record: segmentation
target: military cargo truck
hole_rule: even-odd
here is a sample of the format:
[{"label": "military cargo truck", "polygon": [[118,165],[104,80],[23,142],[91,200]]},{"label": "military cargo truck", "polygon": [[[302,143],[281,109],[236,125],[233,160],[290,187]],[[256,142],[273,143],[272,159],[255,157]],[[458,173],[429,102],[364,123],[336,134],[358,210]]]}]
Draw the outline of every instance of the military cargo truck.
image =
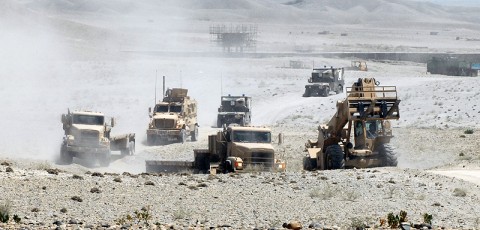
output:
[{"label": "military cargo truck", "polygon": [[110,134],[112,128],[115,124],[115,120],[113,117],[108,125],[105,119],[105,115],[99,112],[85,111],[83,110],[70,112],[70,109],[67,114],[63,114],[61,120],[65,134],[61,147],[60,154],[60,162],[66,164],[71,164],[74,157],[90,160],[97,160],[101,166],[108,166],[110,163],[111,151],[121,151],[121,155],[133,155],[135,151],[135,134],[133,133],[120,135],[113,137]]},{"label": "military cargo truck", "polygon": [[162,101],[158,102],[153,109],[149,108],[150,123],[147,130],[147,144],[149,145],[164,144],[168,142],[177,142],[184,143],[189,136],[192,141],[198,141],[197,102],[193,99],[187,96],[188,90],[180,88],[167,89],[165,96]]},{"label": "military cargo truck", "polygon": [[208,149],[194,149],[194,161],[146,161],[146,172],[177,172],[189,169],[197,173],[218,172],[226,173],[230,172],[255,170],[268,171],[285,171],[286,167],[286,163],[280,159],[276,159],[274,148],[271,139],[271,129],[264,127],[256,127],[248,126],[244,127],[236,125],[231,125],[214,135],[210,135],[208,139]]},{"label": "military cargo truck", "polygon": [[241,126],[250,125],[251,121],[251,97],[245,96],[246,95],[238,96],[233,96],[230,95],[226,96],[221,96],[221,104],[218,109],[217,122],[217,127],[220,128],[224,125],[228,126],[231,124],[237,124]]},{"label": "military cargo truck", "polygon": [[320,96],[325,97],[329,96],[332,91],[336,94],[343,92],[344,82],[344,68],[332,68],[334,67],[327,68],[326,66],[323,68],[317,68],[313,69],[311,76],[308,80],[309,84],[305,85],[305,91],[302,97],[309,97]]}]

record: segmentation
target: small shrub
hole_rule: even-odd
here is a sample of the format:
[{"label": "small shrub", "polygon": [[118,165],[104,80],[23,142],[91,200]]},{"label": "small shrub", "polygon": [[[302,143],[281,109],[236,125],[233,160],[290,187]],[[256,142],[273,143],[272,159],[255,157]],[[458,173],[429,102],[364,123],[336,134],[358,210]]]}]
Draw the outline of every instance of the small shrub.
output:
[{"label": "small shrub", "polygon": [[459,197],[465,197],[467,195],[465,190],[464,190],[460,188],[455,188],[453,192],[453,195]]},{"label": "small shrub", "polygon": [[398,215],[394,215],[393,213],[389,213],[387,216],[387,222],[389,227],[392,228],[397,228],[399,224],[399,221],[400,219]]},{"label": "small shrub", "polygon": [[155,184],[151,181],[146,181],[145,184],[146,185],[154,186]]},{"label": "small shrub", "polygon": [[431,214],[425,213],[423,215],[423,222],[431,225],[432,224],[432,220],[433,218]]},{"label": "small shrub", "polygon": [[474,132],[474,130],[472,129],[468,129],[464,131],[464,134],[473,134]]},{"label": "small shrub", "polygon": [[365,229],[367,226],[364,221],[363,221],[360,219],[356,217],[352,218],[351,219],[351,229]]},{"label": "small shrub", "polygon": [[75,174],[71,177],[74,179],[82,180],[85,179],[81,176]]},{"label": "small shrub", "polygon": [[42,161],[44,162],[37,163],[35,167],[35,169],[40,170],[46,170],[51,169],[51,164],[47,161]]},{"label": "small shrub", "polygon": [[59,212],[63,213],[67,213],[67,209],[65,208],[63,208],[59,210],[61,211]]},{"label": "small shrub", "polygon": [[189,216],[189,213],[185,210],[182,208],[178,210],[176,210],[173,214],[173,218],[176,220],[184,219]]},{"label": "small shrub", "polygon": [[2,204],[0,204],[0,222],[5,223],[7,223],[9,220],[10,219],[11,205],[9,201],[6,201]]},{"label": "small shrub", "polygon": [[32,208],[31,212],[39,212],[39,209],[35,207],[36,208]]},{"label": "small shrub", "polygon": [[407,219],[407,212],[402,210],[401,209],[400,214],[399,223],[405,222],[409,221]]},{"label": "small shrub", "polygon": [[12,169],[9,165],[6,169],[6,172],[10,173],[14,172],[13,169],[13,167]]},{"label": "small shrub", "polygon": [[14,214],[13,219],[16,224],[17,222],[17,224],[21,222],[21,218],[16,214]]},{"label": "small shrub", "polygon": [[121,178],[119,177],[115,177],[117,178],[113,178],[115,179],[112,181],[117,182],[119,183],[122,182]]},{"label": "small shrub", "polygon": [[57,169],[56,169],[48,168],[50,169],[46,169],[46,170],[49,174],[58,175],[61,170]]},{"label": "small shrub", "polygon": [[346,201],[350,201],[352,202],[356,201],[359,197],[360,195],[354,190],[349,191],[345,192],[345,197],[344,197]]},{"label": "small shrub", "polygon": [[101,193],[101,190],[99,188],[95,187],[91,189],[90,192],[93,193]]},{"label": "small shrub", "polygon": [[119,225],[129,224],[133,224],[137,225],[142,224],[147,227],[149,227],[150,225],[149,221],[153,218],[152,217],[150,211],[150,206],[146,206],[148,207],[143,207],[139,210],[135,210],[132,215],[128,214],[119,218],[114,221]]},{"label": "small shrub", "polygon": [[318,188],[311,191],[310,190],[309,196],[312,198],[329,199],[334,197],[336,192],[335,190],[330,187],[331,186],[327,184],[327,185],[323,187],[323,189]]},{"label": "small shrub", "polygon": [[75,196],[71,197],[71,201],[72,200],[79,202],[83,202],[83,199],[78,196]]},{"label": "small shrub", "polygon": [[101,173],[97,172],[93,172],[91,175],[92,176],[99,177],[103,177],[105,176]]}]

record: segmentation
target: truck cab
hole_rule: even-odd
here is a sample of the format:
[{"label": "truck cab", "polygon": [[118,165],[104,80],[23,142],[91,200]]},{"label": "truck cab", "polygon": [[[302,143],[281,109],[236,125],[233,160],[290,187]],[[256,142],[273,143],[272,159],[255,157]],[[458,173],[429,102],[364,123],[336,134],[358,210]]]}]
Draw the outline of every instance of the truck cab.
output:
[{"label": "truck cab", "polygon": [[221,104],[218,109],[217,122],[217,127],[220,128],[224,126],[222,125],[228,126],[231,124],[237,124],[243,126],[250,125],[251,121],[251,108],[252,102],[252,98],[244,95],[240,96],[233,96],[229,95],[227,96],[221,96]]}]

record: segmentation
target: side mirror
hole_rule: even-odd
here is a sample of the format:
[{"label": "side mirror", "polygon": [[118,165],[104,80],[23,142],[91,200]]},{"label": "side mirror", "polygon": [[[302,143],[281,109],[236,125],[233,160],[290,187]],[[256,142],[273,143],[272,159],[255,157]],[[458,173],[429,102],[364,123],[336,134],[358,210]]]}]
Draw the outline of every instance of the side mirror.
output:
[{"label": "side mirror", "polygon": [[115,120],[116,119],[112,117],[111,120],[111,125],[110,123],[111,127],[114,127],[116,122]]},{"label": "side mirror", "polygon": [[62,114],[61,117],[61,121],[64,125],[65,124],[67,123],[67,119],[65,114]]},{"label": "side mirror", "polygon": [[148,110],[149,113],[153,112],[152,111],[151,107],[149,107]]}]

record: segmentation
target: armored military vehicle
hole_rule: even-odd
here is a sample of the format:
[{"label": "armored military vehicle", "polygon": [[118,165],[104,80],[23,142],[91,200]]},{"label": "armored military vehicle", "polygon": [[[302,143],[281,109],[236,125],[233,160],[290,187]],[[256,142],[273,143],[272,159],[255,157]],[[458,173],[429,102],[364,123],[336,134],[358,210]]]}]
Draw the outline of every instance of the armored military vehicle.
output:
[{"label": "armored military vehicle", "polygon": [[343,92],[344,82],[344,68],[332,68],[334,67],[327,68],[326,66],[323,68],[317,68],[313,69],[311,76],[308,80],[309,84],[305,85],[305,91],[302,97],[309,97],[318,96],[327,97],[332,91],[336,94]]},{"label": "armored military vehicle", "polygon": [[238,96],[233,96],[230,95],[226,96],[221,96],[221,104],[218,109],[217,122],[217,127],[220,128],[224,125],[228,126],[231,124],[237,124],[241,126],[250,125],[251,121],[251,97],[245,96],[246,95]]},{"label": "armored military vehicle", "polygon": [[189,136],[192,141],[198,141],[197,102],[193,99],[187,96],[188,90],[180,88],[167,89],[165,96],[162,101],[158,102],[153,109],[149,108],[150,122],[147,131],[147,145],[163,144],[170,142],[177,142],[184,143]]},{"label": "armored military vehicle", "polygon": [[113,137],[110,134],[112,128],[115,124],[115,120],[113,117],[108,125],[105,121],[105,115],[99,112],[85,111],[83,110],[70,112],[70,109],[67,114],[63,114],[61,119],[65,133],[61,147],[60,154],[61,163],[67,164],[71,164],[74,157],[90,160],[98,160],[101,166],[108,166],[110,162],[111,151],[121,151],[121,155],[132,155],[135,151],[135,134],[133,133],[121,135]]}]

